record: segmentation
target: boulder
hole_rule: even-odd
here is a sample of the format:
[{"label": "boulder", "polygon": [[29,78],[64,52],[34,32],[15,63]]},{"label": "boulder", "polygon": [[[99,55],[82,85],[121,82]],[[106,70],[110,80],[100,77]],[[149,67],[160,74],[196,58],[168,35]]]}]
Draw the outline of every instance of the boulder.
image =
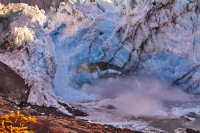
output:
[{"label": "boulder", "polygon": [[24,79],[23,79],[7,66],[1,62],[0,63],[0,96],[4,97],[4,98],[8,99],[17,103],[26,102],[28,97],[29,89],[27,85],[25,83]]}]

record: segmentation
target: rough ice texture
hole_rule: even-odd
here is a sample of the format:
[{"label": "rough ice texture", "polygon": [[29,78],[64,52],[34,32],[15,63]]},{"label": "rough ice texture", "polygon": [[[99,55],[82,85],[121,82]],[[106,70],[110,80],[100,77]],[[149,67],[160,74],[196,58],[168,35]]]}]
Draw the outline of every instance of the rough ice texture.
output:
[{"label": "rough ice texture", "polygon": [[[5,23],[10,23],[5,32],[1,33],[1,45],[0,43],[1,50],[0,57],[0,61],[7,65],[23,78],[24,78],[30,89],[29,97],[28,98],[28,102],[38,105],[53,106],[58,108],[64,112],[68,113],[62,106],[58,104],[59,99],[55,96],[52,81],[55,74],[56,68],[54,50],[54,46],[51,39],[49,35],[45,33],[44,28],[44,24],[47,20],[44,11],[39,10],[37,7],[28,6],[27,4],[9,4],[8,6],[0,5],[1,10],[0,13],[4,18],[8,18],[12,20],[5,19]],[[15,14],[17,11],[18,15],[16,17]],[[14,22],[11,18],[15,18]]]},{"label": "rough ice texture", "polygon": [[[80,72],[81,68],[85,73],[87,71],[95,68],[97,74],[101,77],[101,73],[99,63],[107,64],[107,66],[116,66],[111,68],[112,69],[119,72],[122,75],[126,75],[132,73],[146,75],[152,75],[162,80],[168,81],[168,84],[177,85],[189,92],[198,93],[200,92],[199,81],[199,56],[200,58],[199,49],[199,10],[199,1],[195,0],[190,1],[184,0],[164,0],[166,1],[158,0],[157,1],[151,0],[136,0],[133,10],[119,21],[115,29],[112,33],[112,36],[102,43],[103,44],[99,49],[99,45],[88,45],[90,46],[88,50],[90,54],[85,56],[89,58],[89,60],[81,62],[78,69]],[[97,64],[92,67],[90,63]],[[95,41],[101,37],[96,37]],[[80,57],[84,57],[82,54]]]},{"label": "rough ice texture", "polygon": [[[120,65],[121,70],[124,74],[132,72],[142,74],[148,74],[153,75],[174,85],[179,85],[185,90],[191,92],[200,92],[198,71],[199,65],[199,60],[200,54],[198,53],[199,47],[199,40],[198,42],[199,34],[199,2],[196,0],[191,1],[183,0],[177,0],[155,1],[145,0],[137,3],[132,12],[124,18],[123,22],[117,29],[113,38],[111,38],[108,44],[111,44],[111,48],[109,48],[106,55],[103,59],[103,61],[110,61],[114,64],[118,66]],[[129,54],[128,58],[121,57],[123,50],[128,46],[133,48],[128,48]],[[112,47],[117,47],[115,52]],[[115,40],[115,43],[112,42]]]},{"label": "rough ice texture", "polygon": [[[61,3],[58,9],[51,7],[51,11],[48,16],[36,7],[32,7],[25,4],[18,4],[5,6],[1,5],[1,12],[10,13],[3,10],[13,10],[20,11],[20,14],[15,21],[10,22],[10,27],[17,27],[13,29],[10,28],[13,34],[4,35],[11,38],[11,41],[15,47],[11,49],[6,46],[4,50],[0,55],[0,60],[9,66],[25,79],[31,88],[29,98],[29,102],[40,105],[44,105],[48,106],[53,105],[57,106],[57,99],[55,93],[66,99],[87,98],[87,95],[78,90],[72,88],[78,88],[85,83],[89,83],[98,78],[105,78],[133,74],[152,75],[173,85],[177,85],[187,91],[196,93],[200,93],[199,83],[200,79],[199,72],[199,63],[200,55],[198,51],[200,47],[199,24],[199,0],[193,0],[136,0],[134,3],[133,9],[129,8],[128,12],[125,13],[125,6],[123,2],[119,0],[114,2],[106,0],[98,0],[96,3],[88,1],[82,4],[72,3]],[[16,29],[20,29],[20,33],[24,33],[26,36],[17,33],[17,39],[13,41]]]}]

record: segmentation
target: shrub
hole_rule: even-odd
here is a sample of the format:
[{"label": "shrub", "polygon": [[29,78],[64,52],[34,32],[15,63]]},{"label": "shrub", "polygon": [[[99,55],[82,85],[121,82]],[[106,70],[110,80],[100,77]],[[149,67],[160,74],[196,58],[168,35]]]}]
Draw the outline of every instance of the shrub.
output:
[{"label": "shrub", "polygon": [[28,123],[37,122],[36,118],[32,117],[29,117],[25,116],[18,111],[19,112],[3,115],[4,116],[0,116],[0,121],[1,123],[0,128],[0,132],[3,133],[34,133],[34,131],[29,130],[27,126]]}]

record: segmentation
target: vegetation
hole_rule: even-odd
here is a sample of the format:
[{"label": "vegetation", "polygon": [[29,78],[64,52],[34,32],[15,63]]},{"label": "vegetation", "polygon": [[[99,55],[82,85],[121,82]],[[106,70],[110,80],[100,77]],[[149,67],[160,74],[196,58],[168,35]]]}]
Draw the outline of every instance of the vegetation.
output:
[{"label": "vegetation", "polygon": [[7,115],[0,116],[0,123],[1,121],[0,129],[0,133],[34,133],[34,131],[29,130],[27,126],[28,123],[37,122],[36,118],[32,117],[29,117],[25,116],[18,111],[17,113],[5,114]]}]

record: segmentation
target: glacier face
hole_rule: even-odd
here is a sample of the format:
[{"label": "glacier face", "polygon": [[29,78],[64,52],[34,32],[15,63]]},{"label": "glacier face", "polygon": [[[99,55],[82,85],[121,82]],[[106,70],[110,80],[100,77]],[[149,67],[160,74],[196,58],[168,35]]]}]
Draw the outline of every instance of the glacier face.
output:
[{"label": "glacier face", "polygon": [[[188,92],[199,93],[198,72],[199,66],[198,64],[199,60],[198,48],[199,50],[198,39],[199,19],[198,15],[199,5],[199,1],[187,1],[169,0],[163,1],[147,0],[139,1],[136,0],[132,10],[125,17],[122,12],[120,13],[115,9],[110,9],[95,15],[95,10],[92,10],[87,17],[92,24],[87,26],[87,28],[81,29],[74,35],[75,37],[66,38],[64,43],[65,48],[73,53],[67,64],[70,64],[69,70],[73,72],[71,79],[77,88],[86,83],[91,83],[94,79],[131,74],[156,76],[155,77],[168,82],[170,84],[179,86]],[[94,17],[91,20],[91,13]],[[98,19],[103,19],[103,23]],[[106,19],[111,20],[115,21],[106,21]],[[101,7],[96,6],[102,10]]]},{"label": "glacier face", "polygon": [[[81,74],[90,72],[91,70],[95,70],[92,77],[87,76],[86,78],[90,80],[94,78],[109,75],[111,68],[115,74],[124,75],[131,74],[150,75],[165,81],[172,85],[177,85],[187,91],[195,93],[199,93],[200,90],[199,85],[199,55],[198,51],[199,47],[199,40],[198,42],[199,34],[199,2],[194,0],[192,1],[186,1],[184,0],[180,1],[176,0],[156,1],[142,0],[144,1],[136,1],[133,10],[131,11],[118,22],[116,27],[112,34],[112,36],[106,40],[100,48],[93,45],[90,48],[90,53],[96,53],[95,57],[88,55],[89,61],[81,62],[77,69],[82,72]],[[105,71],[100,64],[104,64],[104,66],[109,66]],[[79,80],[84,76],[80,76],[80,78],[75,78]],[[98,55],[99,60],[96,60]],[[104,54],[97,54],[102,52]]]},{"label": "glacier face", "polygon": [[[118,39],[117,43],[111,45],[121,44],[118,47],[117,52],[113,52],[112,48],[109,50],[112,55],[112,60],[116,62],[122,62],[119,51],[128,45],[133,47],[131,52],[129,54],[129,59],[123,62],[122,71],[127,72],[131,72],[139,74],[148,74],[153,75],[174,85],[179,85],[185,90],[190,92],[199,93],[200,88],[199,87],[198,79],[199,57],[200,57],[198,53],[199,45],[198,39],[199,35],[199,12],[198,14],[199,6],[199,2],[194,0],[195,1],[187,1],[169,0],[167,1],[146,1],[138,3],[130,14],[125,17],[126,22],[121,25],[116,33],[115,37],[111,41]],[[131,58],[135,58],[138,60],[130,66]],[[122,32],[122,31],[126,34],[119,34],[122,39],[118,38],[118,32]],[[143,9],[141,12],[138,10]],[[110,59],[110,53],[108,57]]]},{"label": "glacier face", "polygon": [[134,4],[127,0],[131,6],[127,12],[124,1],[116,0],[98,0],[94,2],[87,1],[81,4],[75,3],[61,3],[58,9],[51,7],[51,11],[46,14],[36,7],[32,7],[25,4],[17,4],[5,6],[1,5],[1,15],[9,14],[11,10],[15,12],[19,11],[20,13],[16,20],[10,22],[8,29],[11,31],[9,35],[2,33],[2,40],[6,40],[3,35],[10,39],[8,44],[6,44],[6,49],[2,49],[0,56],[0,61],[6,64],[18,73],[22,77],[26,80],[31,89],[29,97],[29,102],[40,105],[53,106],[62,109],[57,101],[62,99],[57,98],[55,94],[69,101],[80,100],[94,99],[94,96],[90,96],[80,89],[83,84],[88,83],[92,83],[95,79],[122,76],[135,74],[136,75],[147,75],[155,77],[168,82],[169,84],[178,86],[189,92],[200,93],[199,82],[199,42],[199,0],[191,0],[135,0]]}]

